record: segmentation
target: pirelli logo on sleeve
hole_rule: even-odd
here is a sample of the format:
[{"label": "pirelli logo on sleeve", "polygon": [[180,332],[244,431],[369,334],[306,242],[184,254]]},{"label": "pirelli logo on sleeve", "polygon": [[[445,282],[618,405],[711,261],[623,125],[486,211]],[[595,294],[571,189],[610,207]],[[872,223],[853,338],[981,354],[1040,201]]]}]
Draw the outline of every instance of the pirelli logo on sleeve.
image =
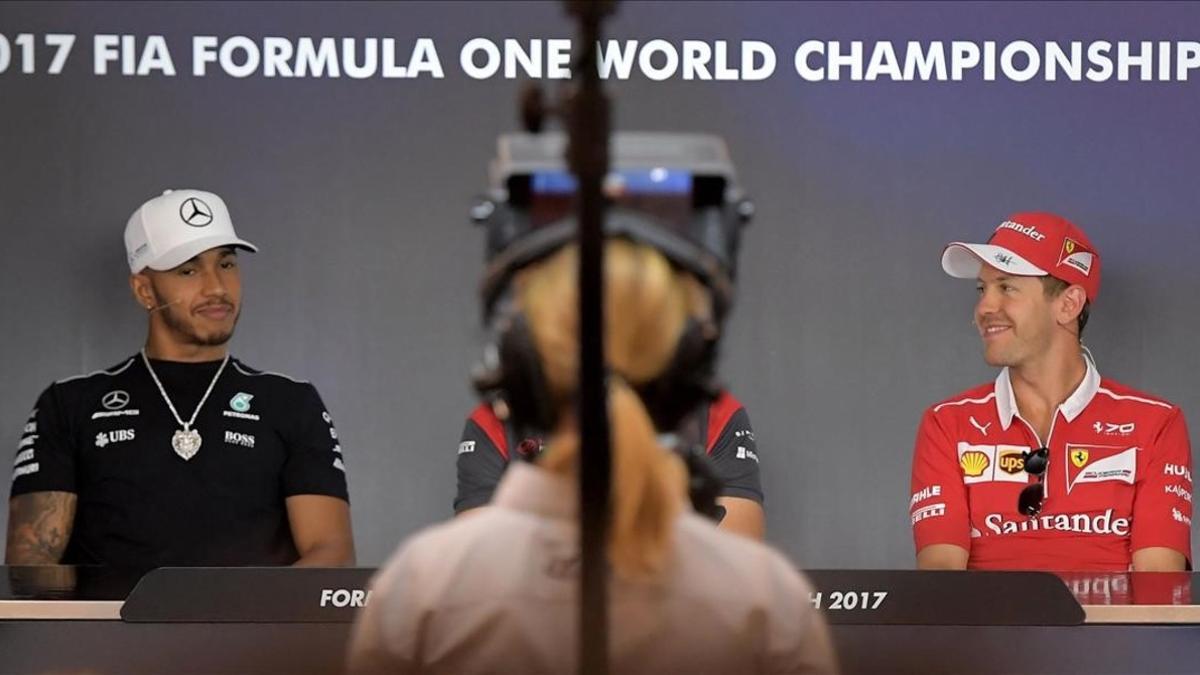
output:
[{"label": "pirelli logo on sleeve", "polygon": [[1028,483],[1028,476],[1024,470],[1024,454],[1029,450],[1029,446],[1002,445],[977,445],[959,441],[957,449],[959,464],[963,477],[964,484],[971,484],[989,482],[1003,482]]}]

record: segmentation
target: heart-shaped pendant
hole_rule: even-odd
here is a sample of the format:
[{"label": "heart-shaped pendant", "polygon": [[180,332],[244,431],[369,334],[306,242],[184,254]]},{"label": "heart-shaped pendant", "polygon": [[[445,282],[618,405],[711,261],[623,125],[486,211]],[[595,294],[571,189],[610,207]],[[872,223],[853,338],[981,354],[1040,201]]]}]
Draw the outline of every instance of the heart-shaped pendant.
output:
[{"label": "heart-shaped pendant", "polygon": [[177,455],[185,460],[189,460],[197,453],[200,448],[202,440],[198,432],[194,429],[186,430],[177,430],[172,437],[172,446]]}]

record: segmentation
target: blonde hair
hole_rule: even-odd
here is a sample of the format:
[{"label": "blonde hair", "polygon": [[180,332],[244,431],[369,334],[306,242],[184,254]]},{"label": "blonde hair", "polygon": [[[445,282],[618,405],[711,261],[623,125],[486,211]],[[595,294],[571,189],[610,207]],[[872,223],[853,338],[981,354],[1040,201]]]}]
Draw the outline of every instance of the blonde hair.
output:
[{"label": "blonde hair", "polygon": [[[617,572],[626,575],[654,575],[664,567],[675,521],[686,496],[686,472],[679,458],[659,445],[652,420],[632,386],[652,380],[664,371],[671,360],[689,314],[704,314],[707,297],[693,277],[676,269],[654,248],[619,239],[606,241],[604,276],[606,364],[616,376],[609,382],[609,417],[613,464],[608,557]],[[560,411],[572,404],[579,382],[578,251],[571,245],[522,272],[516,280],[517,300],[528,321],[552,397]],[[550,471],[573,474],[577,467],[579,444],[577,431],[555,435],[540,463]]]}]

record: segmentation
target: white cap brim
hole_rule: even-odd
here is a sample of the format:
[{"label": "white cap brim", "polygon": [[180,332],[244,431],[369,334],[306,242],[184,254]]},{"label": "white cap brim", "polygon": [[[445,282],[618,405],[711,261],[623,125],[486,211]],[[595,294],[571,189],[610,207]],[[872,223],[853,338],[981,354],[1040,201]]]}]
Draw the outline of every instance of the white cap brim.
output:
[{"label": "white cap brim", "polygon": [[1047,276],[1048,273],[1005,247],[988,244],[973,244],[961,242],[952,242],[944,249],[942,257],[942,267],[947,274],[955,278],[974,279],[978,278],[982,265],[985,264],[1000,271],[1016,275],[1029,276]]},{"label": "white cap brim", "polygon": [[[241,248],[253,252],[257,252],[258,248],[249,242],[238,238],[225,235],[219,235],[192,240],[171,250],[165,252],[156,259],[147,263],[145,267],[158,271],[166,271],[178,266],[209,249],[230,246]],[[135,273],[141,270],[134,270]]]}]

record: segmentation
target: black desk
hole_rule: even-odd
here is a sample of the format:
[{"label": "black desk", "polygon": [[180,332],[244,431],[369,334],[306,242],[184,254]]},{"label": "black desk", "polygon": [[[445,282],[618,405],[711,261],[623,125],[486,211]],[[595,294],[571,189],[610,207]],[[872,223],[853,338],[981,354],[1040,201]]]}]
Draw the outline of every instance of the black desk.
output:
[{"label": "black desk", "polygon": [[[0,673],[84,672],[106,674],[337,673],[341,666],[356,599],[353,591],[361,588],[371,570],[164,570],[131,594],[137,575],[73,568],[0,569]],[[915,573],[813,571],[845,673],[1076,673],[1092,675],[1112,673],[1200,673],[1200,608],[1192,604],[1193,575],[1072,575],[1059,580],[1077,611],[1080,623],[1060,625],[943,625],[937,617],[955,609],[944,602],[962,602],[976,578],[997,607],[996,595],[1017,597],[1005,620],[1055,594],[1026,581],[1003,588],[1006,581],[967,573]],[[831,592],[846,594],[889,592],[888,598],[905,605],[878,619],[828,608]],[[1069,614],[1050,612],[1045,620],[1062,622]],[[988,614],[958,616],[968,624]]]}]

